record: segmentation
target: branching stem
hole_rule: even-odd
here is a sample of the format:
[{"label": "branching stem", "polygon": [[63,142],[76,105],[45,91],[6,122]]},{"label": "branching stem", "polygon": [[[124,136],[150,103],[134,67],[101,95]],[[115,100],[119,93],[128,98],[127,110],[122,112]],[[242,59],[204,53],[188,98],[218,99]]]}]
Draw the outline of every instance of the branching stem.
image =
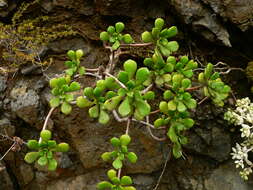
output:
[{"label": "branching stem", "polygon": [[[50,117],[55,109],[56,108],[51,108],[45,120],[43,127],[41,131],[46,130],[47,125],[50,118]],[[39,140],[39,144],[42,140],[42,139],[41,137]]]},{"label": "branching stem", "polygon": [[15,141],[12,145],[5,153],[0,159],[0,161],[4,159],[4,158],[12,149],[16,144],[16,143]]},{"label": "branching stem", "polygon": [[171,159],[171,149],[169,149],[169,152],[166,159],[162,172],[154,189],[152,190],[157,190],[159,186],[165,171],[169,160]]},{"label": "branching stem", "polygon": [[147,93],[151,88],[152,90],[153,84],[151,84],[140,93],[144,94]]},{"label": "branching stem", "polygon": [[103,73],[108,76],[113,78],[122,88],[127,89],[127,87],[122,83],[114,76],[107,72]]}]

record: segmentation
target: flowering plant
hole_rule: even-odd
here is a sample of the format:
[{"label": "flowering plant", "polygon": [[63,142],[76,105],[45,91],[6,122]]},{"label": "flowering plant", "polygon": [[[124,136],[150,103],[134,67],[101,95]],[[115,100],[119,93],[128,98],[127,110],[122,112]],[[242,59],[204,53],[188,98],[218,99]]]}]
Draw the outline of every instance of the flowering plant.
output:
[{"label": "flowering plant", "polygon": [[252,172],[253,163],[248,159],[248,155],[253,149],[253,102],[252,104],[250,100],[247,96],[247,98],[240,99],[236,101],[236,109],[234,110],[230,109],[225,113],[224,118],[226,120],[230,123],[241,127],[240,132],[241,130],[241,137],[243,138],[243,142],[239,144],[240,143],[236,143],[236,145],[232,150],[233,152],[231,153],[233,161],[234,160],[235,160],[236,168],[241,168],[240,175],[244,180],[248,180],[248,177]]}]

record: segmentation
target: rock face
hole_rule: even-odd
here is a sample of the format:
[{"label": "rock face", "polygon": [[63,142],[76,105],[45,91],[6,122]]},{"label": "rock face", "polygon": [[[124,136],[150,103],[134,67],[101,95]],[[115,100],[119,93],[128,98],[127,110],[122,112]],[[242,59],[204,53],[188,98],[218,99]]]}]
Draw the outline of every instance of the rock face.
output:
[{"label": "rock face", "polygon": [[13,113],[14,113],[23,120],[31,125],[35,125],[39,124],[39,116],[41,112],[42,111],[41,106],[39,99],[40,98],[37,92],[36,93],[36,88],[31,88],[31,85],[34,85],[34,81],[24,80],[20,80],[14,87],[10,93],[11,101],[11,102],[10,106]]},{"label": "rock face", "polygon": [[210,6],[212,8],[213,12],[217,14],[222,17],[225,21],[228,20],[233,23],[243,31],[245,31],[249,29],[249,28],[253,26],[252,16],[253,8],[253,2],[250,0],[224,0],[226,1],[218,0],[203,0],[203,2]]},{"label": "rock face", "polygon": [[14,190],[14,186],[13,185],[10,177],[3,162],[1,160],[0,165],[0,187],[3,189]]},{"label": "rock face", "polygon": [[236,176],[236,171],[234,167],[233,163],[227,163],[213,171],[209,178],[205,180],[205,182],[204,183],[207,190],[220,189],[220,188],[224,190],[248,190],[252,189],[252,185],[248,183],[245,183],[237,174]]},{"label": "rock face", "polygon": [[231,45],[229,38],[229,34],[227,30],[223,25],[219,19],[211,12],[209,11],[207,7],[203,6],[201,2],[200,1],[190,0],[171,0],[171,4],[174,6],[178,13],[180,13],[180,17],[183,19],[186,24],[190,24],[195,32],[199,33],[205,38],[213,42],[217,40],[219,40],[223,45],[228,46],[230,47]]},{"label": "rock face", "polygon": [[[118,21],[125,21],[126,31],[132,34],[138,43],[140,33],[151,28],[156,17],[164,17],[168,25],[178,25],[180,31],[188,31],[185,35],[179,34],[178,40],[184,41],[181,51],[186,54],[191,54],[190,50],[185,50],[186,42],[190,36],[193,46],[200,43],[201,36],[205,38],[208,46],[202,45],[203,49],[193,49],[193,53],[198,53],[196,58],[201,59],[204,53],[209,52],[201,61],[217,61],[216,54],[210,54],[209,46],[217,48],[221,45],[223,50],[225,45],[229,47],[229,57],[225,53],[222,58],[232,57],[233,61],[242,65],[246,64],[244,55],[234,53],[238,46],[234,47],[234,30],[240,29],[242,35],[252,30],[252,0],[163,0],[159,1],[135,0],[44,0],[35,6],[37,13],[54,16],[55,24],[62,23],[71,25],[80,33],[76,36],[56,40],[43,49],[43,55],[54,58],[54,62],[50,65],[48,69],[42,72],[40,67],[27,65],[21,68],[21,73],[16,76],[7,76],[0,73],[0,132],[6,130],[10,136],[19,136],[25,140],[37,138],[47,112],[50,95],[47,78],[51,78],[61,73],[66,58],[64,54],[70,49],[84,49],[85,55],[81,64],[89,68],[95,68],[108,62],[108,52],[102,48],[102,43],[98,41],[99,33],[108,26]],[[9,170],[3,169],[5,165],[0,162],[0,189],[10,190],[14,189],[61,190],[95,190],[97,181],[106,180],[105,172],[110,166],[102,161],[100,156],[103,152],[112,150],[109,140],[114,136],[120,136],[125,129],[125,124],[111,120],[109,124],[105,126],[88,117],[87,110],[74,109],[72,114],[67,117],[56,110],[51,117],[49,128],[53,130],[54,138],[59,142],[66,141],[72,146],[69,153],[56,155],[60,165],[55,172],[48,172],[42,167],[25,164],[23,159],[26,149],[25,145],[20,153],[9,153],[4,161]],[[168,163],[163,177],[157,190],[214,190],[218,189],[231,190],[248,190],[253,188],[252,179],[247,183],[241,180],[230,159],[230,152],[234,142],[234,134],[230,132],[222,117],[224,110],[213,107],[210,102],[206,102],[192,114],[197,121],[195,126],[188,134],[189,142],[184,148],[185,159],[171,159]],[[133,122],[130,127],[130,134],[133,140],[129,149],[137,153],[140,160],[135,164],[127,164],[123,172],[130,174],[138,190],[152,190],[156,185],[169,151],[168,144],[157,142],[151,138],[145,127]],[[9,22],[11,13],[23,1],[10,1],[0,0],[0,16],[5,22]],[[10,142],[0,141],[0,155],[10,147]],[[84,86],[92,85],[93,78],[87,77],[80,80]],[[241,78],[240,85],[247,89],[245,78]],[[253,59],[251,52],[247,59]],[[29,14],[34,12],[30,9]],[[126,58],[122,57],[122,61]]]}]

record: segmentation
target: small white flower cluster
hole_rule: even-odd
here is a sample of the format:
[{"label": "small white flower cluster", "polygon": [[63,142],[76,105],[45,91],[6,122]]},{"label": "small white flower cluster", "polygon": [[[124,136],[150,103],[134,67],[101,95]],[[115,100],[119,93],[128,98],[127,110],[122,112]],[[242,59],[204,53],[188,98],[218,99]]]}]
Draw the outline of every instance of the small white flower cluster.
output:
[{"label": "small white flower cluster", "polygon": [[239,144],[237,143],[236,142],[236,147],[232,148],[232,159],[235,160],[236,168],[241,168],[240,175],[244,180],[247,180],[249,175],[252,173],[253,164],[248,158],[248,153],[252,151],[253,149],[253,102],[252,104],[250,100],[248,97],[236,101],[236,109],[234,110],[230,109],[225,113],[224,118],[226,121],[227,119],[229,123],[236,125],[241,126],[241,137],[243,138],[243,142]]}]

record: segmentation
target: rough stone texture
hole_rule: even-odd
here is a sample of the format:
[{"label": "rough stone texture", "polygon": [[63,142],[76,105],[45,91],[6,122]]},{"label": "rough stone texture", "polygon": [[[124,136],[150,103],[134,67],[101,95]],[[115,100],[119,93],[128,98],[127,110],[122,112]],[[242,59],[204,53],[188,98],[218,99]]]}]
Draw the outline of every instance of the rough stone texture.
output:
[{"label": "rough stone texture", "polygon": [[[216,160],[221,162],[228,159],[230,155],[231,146],[231,142],[230,135],[224,131],[225,130],[219,128],[212,125],[211,130],[207,130],[206,128],[199,128],[197,125],[195,130],[197,134],[190,134],[191,138],[190,137],[189,142],[186,146],[189,150],[192,150],[200,154],[207,155]],[[210,123],[212,123],[211,120]]]},{"label": "rough stone texture", "polygon": [[[112,147],[109,142],[110,138],[114,136],[120,136],[123,132],[125,126],[114,121],[112,121],[106,126],[100,124],[95,120],[90,119],[87,114],[88,113],[76,111],[68,117],[66,117],[60,113],[59,118],[54,118],[55,125],[60,128],[56,128],[60,131],[63,130],[67,137],[69,137],[73,148],[77,151],[81,162],[84,168],[88,169],[102,166],[105,164],[100,156],[105,150],[111,151]],[[134,150],[139,155],[139,164],[131,165],[127,165],[127,171],[131,173],[151,173],[161,166],[163,162],[162,158],[162,154],[159,150],[160,145],[153,140],[143,131],[143,127],[140,126],[136,128],[132,128],[130,134],[132,137],[133,141],[131,145],[130,150]],[[112,135],[111,131],[115,131]]]},{"label": "rough stone texture", "polygon": [[9,119],[5,118],[1,119],[0,120],[0,132],[4,134],[5,134],[6,131],[7,135],[12,136],[15,134],[15,128],[11,123]]},{"label": "rough stone texture", "polygon": [[[4,110],[4,115],[19,116],[7,119],[1,115],[0,128],[8,126],[8,135],[17,135],[26,140],[34,138],[38,138],[43,119],[46,114],[44,110],[48,110],[48,102],[50,98],[50,90],[44,76],[51,78],[62,72],[63,64],[66,59],[65,52],[70,49],[84,49],[85,55],[81,64],[89,68],[95,68],[108,62],[108,51],[102,48],[102,44],[99,40],[99,33],[109,25],[119,21],[124,21],[126,26],[126,32],[132,33],[136,41],[140,41],[139,35],[145,30],[149,30],[153,25],[154,18],[164,17],[168,25],[178,25],[180,33],[178,39],[182,41],[182,53],[190,54],[185,41],[192,40],[193,53],[195,57],[196,50],[195,46],[203,43],[198,37],[202,36],[207,39],[208,43],[204,43],[199,50],[197,58],[204,62],[220,60],[216,57],[218,51],[224,59],[230,58],[232,63],[237,62],[240,66],[246,63],[245,56],[240,54],[245,52],[235,50],[232,37],[238,34],[228,28],[238,27],[244,30],[250,31],[252,24],[252,1],[248,0],[163,0],[159,1],[129,0],[43,0],[36,9],[45,15],[55,16],[55,22],[71,25],[81,33],[77,36],[56,40],[43,49],[41,55],[55,58],[53,64],[42,75],[40,68],[27,65],[22,68],[20,73],[27,76],[7,77],[0,76],[0,91],[3,95],[4,100],[0,102],[0,111]],[[23,161],[24,153],[28,151],[24,148],[20,153],[10,153],[4,158],[16,180],[11,181],[7,172],[3,175],[0,170],[0,188],[12,190],[12,182],[19,189],[56,190],[79,190],[84,189],[95,190],[96,183],[100,180],[106,180],[105,171],[111,166],[102,161],[99,154],[112,149],[108,139],[114,136],[121,136],[126,126],[111,120],[107,126],[101,125],[95,120],[89,118],[85,109],[81,110],[74,108],[73,113],[67,117],[55,110],[49,128],[53,130],[55,139],[59,142],[66,141],[72,146],[69,153],[56,155],[60,165],[56,171],[50,173],[37,165],[28,165]],[[242,182],[233,164],[227,162],[230,158],[229,154],[234,141],[231,133],[222,119],[223,109],[217,109],[208,102],[201,105],[201,109],[197,109],[193,114],[197,121],[195,127],[187,134],[189,138],[189,144],[184,147],[184,155],[186,159],[170,159],[158,190],[214,190],[219,189],[230,190],[247,190],[253,187],[251,179],[249,183]],[[130,131],[133,141],[129,148],[138,154],[140,160],[135,164],[127,164],[122,173],[131,175],[138,190],[152,190],[156,184],[161,172],[168,150],[167,143],[159,143],[153,140],[143,126],[135,123],[131,125]],[[7,17],[17,5],[12,1],[8,1],[8,7],[3,10],[0,4],[0,17],[5,17],[4,21],[11,19]],[[244,86],[242,94],[248,95],[247,86],[245,88],[245,78],[240,78],[240,85],[233,85],[236,94],[237,86]],[[92,85],[93,78],[87,77],[80,80],[84,86]],[[10,147],[10,141],[1,145],[1,154]],[[232,48],[227,48],[216,46],[217,42],[226,46],[232,46]],[[245,43],[247,49],[251,51],[252,47]],[[213,46],[216,52],[212,53],[213,49],[208,46]],[[252,54],[246,59],[253,59]],[[192,33],[197,36],[197,40],[193,37]],[[122,55],[121,62],[126,58]],[[180,31],[187,31],[184,35]],[[204,54],[205,50],[209,54]]]},{"label": "rough stone texture", "polygon": [[42,87],[41,84],[43,80],[38,81],[35,79],[31,80],[22,80],[18,81],[16,85],[13,88],[10,93],[11,102],[10,105],[11,111],[26,122],[32,126],[41,127],[41,115],[43,112],[43,108],[41,104],[39,95],[38,94],[39,89]]},{"label": "rough stone texture", "polygon": [[[14,186],[13,185],[10,177],[3,162],[1,160],[0,162],[0,185],[1,189],[12,190],[14,190]],[[0,156],[1,158],[1,154]]]},{"label": "rough stone texture", "polygon": [[88,173],[83,175],[78,176],[71,178],[66,179],[68,180],[62,180],[54,181],[47,186],[46,190],[81,190],[79,189],[86,190],[96,190],[96,185],[99,181],[103,179],[104,177],[104,175],[102,179],[101,175],[105,171],[100,170],[96,170],[98,171]]},{"label": "rough stone texture", "polygon": [[248,190],[252,189],[252,183],[243,181],[237,174],[238,171],[235,168],[233,164],[234,163],[229,162],[229,163],[223,165],[213,171],[209,178],[205,180],[204,185],[205,183],[206,190],[222,189],[225,190]]},{"label": "rough stone texture", "polygon": [[12,11],[16,8],[17,5],[16,2],[4,0],[0,0],[0,18],[3,17],[4,17],[8,16],[11,12]]},{"label": "rough stone texture", "polygon": [[[20,165],[21,176],[22,176],[24,184],[25,185],[29,184],[33,179],[34,177],[34,173],[31,165],[29,165],[25,163],[21,164],[23,165]],[[25,172],[22,172],[23,171]]]},{"label": "rough stone texture", "polygon": [[201,0],[210,6],[214,12],[215,13],[219,15],[225,20],[229,20],[235,24],[237,26],[243,31],[247,30],[248,29],[253,26],[252,14],[253,10],[253,1],[251,0]]},{"label": "rough stone texture", "polygon": [[208,8],[204,7],[200,1],[192,0],[171,0],[171,3],[178,13],[180,13],[179,16],[183,19],[186,24],[190,24],[195,32],[199,33],[205,38],[209,40],[214,42],[217,39],[223,44],[226,46],[231,46],[231,44],[229,38],[229,34],[227,30],[215,15],[214,16],[212,12],[209,12]]},{"label": "rough stone texture", "polygon": [[7,78],[3,76],[0,76],[0,93],[4,91],[5,90],[7,86],[6,81],[7,83]]}]

